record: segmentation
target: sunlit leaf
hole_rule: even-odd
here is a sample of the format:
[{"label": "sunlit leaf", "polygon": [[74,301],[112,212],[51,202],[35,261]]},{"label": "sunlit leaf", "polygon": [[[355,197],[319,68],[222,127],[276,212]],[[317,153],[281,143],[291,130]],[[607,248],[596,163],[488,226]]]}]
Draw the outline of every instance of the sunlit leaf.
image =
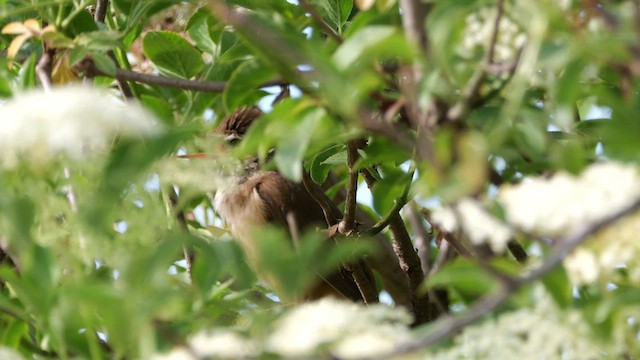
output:
[{"label": "sunlit leaf", "polygon": [[175,33],[163,31],[154,31],[146,34],[143,40],[143,46],[145,53],[154,64],[163,72],[173,76],[187,78],[191,78],[201,71],[204,66],[204,62],[199,51],[192,46],[187,40]]}]

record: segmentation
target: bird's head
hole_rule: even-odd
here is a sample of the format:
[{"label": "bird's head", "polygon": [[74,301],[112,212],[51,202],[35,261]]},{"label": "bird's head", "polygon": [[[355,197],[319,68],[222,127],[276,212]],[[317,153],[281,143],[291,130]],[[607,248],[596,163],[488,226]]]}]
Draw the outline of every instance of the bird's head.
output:
[{"label": "bird's head", "polygon": [[221,135],[226,142],[233,145],[241,140],[255,120],[259,118],[262,114],[262,111],[253,105],[252,107],[243,107],[226,116],[218,126],[215,131],[216,134]]}]

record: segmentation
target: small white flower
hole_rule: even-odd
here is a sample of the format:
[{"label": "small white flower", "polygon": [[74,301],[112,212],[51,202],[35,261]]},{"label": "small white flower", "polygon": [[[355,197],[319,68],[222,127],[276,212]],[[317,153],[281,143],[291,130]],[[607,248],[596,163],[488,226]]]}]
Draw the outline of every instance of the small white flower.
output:
[{"label": "small white flower", "polygon": [[548,236],[559,236],[576,230],[579,226],[603,220],[630,205],[640,197],[640,176],[634,167],[613,162],[593,164],[578,177],[561,172],[549,179],[539,178],[531,178],[515,186],[505,186],[500,189],[499,200],[504,207],[510,223],[525,231]]},{"label": "small white flower", "polygon": [[454,232],[460,228],[472,243],[476,245],[487,243],[493,251],[500,253],[504,251],[507,243],[512,235],[510,229],[490,215],[481,205],[476,199],[465,198],[452,206],[434,211],[431,219],[444,230],[448,232]]},{"label": "small white flower", "polygon": [[364,306],[331,298],[326,298],[315,302],[303,304],[286,315],[279,322],[274,332],[267,341],[267,349],[286,357],[303,358],[312,356],[323,349],[327,349],[333,354],[343,358],[360,358],[375,355],[398,346],[410,338],[408,327],[412,317],[403,310],[393,308],[380,304],[369,306]]},{"label": "small white flower", "polygon": [[113,141],[115,136],[128,137],[143,137],[160,133],[160,127],[151,114],[138,105],[120,102],[106,92],[88,87],[71,86],[54,88],[48,92],[37,90],[20,94],[0,106],[0,161],[6,167],[13,167],[21,157],[36,163],[46,162],[59,153],[64,153],[73,158],[79,158],[86,153],[104,148]]},{"label": "small white flower", "polygon": [[600,267],[595,256],[592,251],[582,248],[578,248],[564,260],[564,264],[572,283],[580,285],[594,282],[598,277]]},{"label": "small white flower", "polygon": [[2,346],[0,346],[0,359],[7,360],[23,360],[24,358],[21,354],[10,348]]},{"label": "small white flower", "polygon": [[190,346],[194,353],[199,357],[230,358],[237,359],[242,358],[255,357],[257,353],[257,347],[255,343],[233,332],[226,330],[218,330],[207,332],[198,332],[189,342]]},{"label": "small white flower", "polygon": [[157,353],[152,356],[151,360],[196,360],[196,358],[186,349],[182,347],[177,347],[166,353]]}]

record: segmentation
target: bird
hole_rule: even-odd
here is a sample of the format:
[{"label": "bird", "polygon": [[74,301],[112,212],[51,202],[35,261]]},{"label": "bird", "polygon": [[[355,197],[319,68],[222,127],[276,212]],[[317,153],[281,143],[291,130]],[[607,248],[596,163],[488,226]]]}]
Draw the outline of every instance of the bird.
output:
[{"label": "bird", "polygon": [[[215,210],[228,226],[232,235],[236,238],[245,253],[249,265],[255,264],[261,255],[256,253],[260,247],[255,243],[261,240],[256,235],[255,229],[265,225],[274,225],[293,232],[307,231],[314,228],[326,228],[327,226],[322,208],[307,191],[304,184],[291,181],[277,171],[262,169],[257,159],[250,159],[244,163],[244,171],[229,176],[228,184],[217,190],[213,201]],[[328,275],[318,275],[312,287],[301,296],[303,300],[314,300],[327,296],[333,296],[360,302],[365,301],[348,266],[341,266]],[[235,145],[241,140],[253,123],[259,119],[263,114],[259,108],[254,106],[240,108],[224,118],[214,132],[230,145]],[[262,280],[269,285],[277,287],[273,279],[266,275]],[[369,282],[374,285],[373,276],[369,269],[367,273]]]}]

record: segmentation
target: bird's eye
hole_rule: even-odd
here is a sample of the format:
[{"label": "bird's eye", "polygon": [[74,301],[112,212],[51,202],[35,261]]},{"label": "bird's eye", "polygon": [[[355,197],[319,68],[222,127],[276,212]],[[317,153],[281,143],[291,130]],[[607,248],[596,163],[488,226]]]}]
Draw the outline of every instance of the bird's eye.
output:
[{"label": "bird's eye", "polygon": [[234,145],[238,143],[241,139],[241,138],[237,133],[233,132],[233,133],[228,134],[224,139],[226,142],[232,145]]}]

